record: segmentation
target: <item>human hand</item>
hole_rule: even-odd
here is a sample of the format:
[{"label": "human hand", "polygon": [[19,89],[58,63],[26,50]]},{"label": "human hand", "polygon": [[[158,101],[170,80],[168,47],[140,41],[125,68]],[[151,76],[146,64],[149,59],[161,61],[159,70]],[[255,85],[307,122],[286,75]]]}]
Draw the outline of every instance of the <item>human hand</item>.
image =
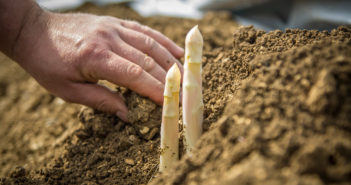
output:
[{"label": "human hand", "polygon": [[162,105],[164,84],[166,71],[176,62],[182,71],[182,66],[176,58],[183,56],[183,50],[162,34],[138,23],[104,16],[98,16],[86,14],[59,14],[43,12],[35,17],[32,22],[25,24],[14,49],[14,59],[25,69],[43,86],[52,93],[68,102],[83,104],[107,112],[113,113],[127,122],[127,108],[121,97],[107,88],[97,84],[98,80],[106,80],[118,85],[129,88],[143,96],[147,96],[157,103]]}]

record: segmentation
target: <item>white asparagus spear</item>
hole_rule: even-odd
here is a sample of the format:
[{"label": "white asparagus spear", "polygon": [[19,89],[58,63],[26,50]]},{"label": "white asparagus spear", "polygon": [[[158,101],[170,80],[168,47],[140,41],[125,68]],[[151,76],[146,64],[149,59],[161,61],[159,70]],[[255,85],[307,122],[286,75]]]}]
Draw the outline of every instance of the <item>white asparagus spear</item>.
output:
[{"label": "white asparagus spear", "polygon": [[197,25],[188,32],[186,37],[185,46],[185,60],[184,67],[183,90],[183,98],[182,102],[183,110],[183,126],[184,136],[185,142],[184,142],[187,153],[191,152],[197,141],[200,137],[202,133],[203,111],[202,81],[202,59],[203,39]]},{"label": "white asparagus spear", "polygon": [[169,169],[173,164],[175,162],[179,160],[179,137],[178,139],[179,131],[178,121],[179,119],[179,95],[181,75],[180,71],[176,63],[167,71],[165,87],[164,96],[163,110],[162,115],[161,134],[161,147],[160,162],[159,171],[161,172]]}]

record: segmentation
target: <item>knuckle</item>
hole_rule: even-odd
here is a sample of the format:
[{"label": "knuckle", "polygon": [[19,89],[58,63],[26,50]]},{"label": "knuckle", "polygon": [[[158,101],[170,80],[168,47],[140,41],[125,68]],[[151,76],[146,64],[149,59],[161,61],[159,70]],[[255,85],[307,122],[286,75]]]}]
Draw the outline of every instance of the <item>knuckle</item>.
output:
[{"label": "knuckle", "polygon": [[112,110],[109,110],[108,105],[109,101],[106,99],[102,99],[100,100],[96,103],[95,107],[97,110],[110,112]]},{"label": "knuckle", "polygon": [[93,37],[103,39],[109,40],[113,38],[116,33],[116,29],[112,26],[110,25],[116,22],[119,24],[119,22],[109,17],[100,17],[100,18],[97,22],[91,29],[89,32]]},{"label": "knuckle", "polygon": [[156,67],[156,64],[151,57],[146,56],[144,60],[143,70],[144,68],[144,70],[149,72],[150,71]]},{"label": "knuckle", "polygon": [[149,33],[151,29],[152,28],[147,27],[149,26],[144,25],[140,25],[140,28],[141,32],[145,33]]},{"label": "knuckle", "polygon": [[107,48],[103,48],[99,47],[95,49],[92,54],[97,58],[100,60],[104,59],[108,59],[110,56],[110,52]]},{"label": "knuckle", "polygon": [[133,29],[135,29],[143,33],[147,33],[152,29],[147,26],[143,25],[136,21],[129,21],[130,27]]},{"label": "knuckle", "polygon": [[111,56],[111,55],[108,49],[98,46],[100,45],[95,43],[91,43],[84,46],[80,49],[80,53],[81,57],[78,57],[76,62],[77,68],[86,79],[90,81],[94,81],[97,80],[97,75],[95,74],[96,70],[98,70],[102,66],[100,61],[104,61],[108,60]]},{"label": "knuckle", "polygon": [[98,43],[88,41],[82,45],[79,49],[78,51],[82,57],[91,57],[98,49],[100,47]]},{"label": "knuckle", "polygon": [[89,56],[98,48],[98,44],[96,43],[86,43],[86,44],[82,46],[79,50],[79,52],[81,55],[82,56]]},{"label": "knuckle", "polygon": [[131,80],[135,80],[139,78],[140,78],[141,74],[142,76],[143,71],[142,67],[138,66],[139,65],[131,64],[133,65],[129,65],[127,69],[127,76],[131,78],[133,79]]},{"label": "knuckle", "polygon": [[95,35],[102,38],[106,38],[107,39],[111,37],[111,35],[109,31],[110,30],[108,30],[104,28],[98,27],[94,32]]},{"label": "knuckle", "polygon": [[101,57],[105,58],[109,56],[108,51],[109,50],[105,48],[100,46],[100,44],[91,42],[93,43],[91,43],[87,44],[81,48],[81,54],[82,56],[95,57],[101,58]]},{"label": "knuckle", "polygon": [[150,37],[146,37],[145,42],[145,49],[146,51],[150,51],[155,50],[157,46],[157,42],[152,38]]},{"label": "knuckle", "polygon": [[130,24],[132,28],[136,29],[140,28],[140,23],[136,21],[129,21],[129,25]]}]

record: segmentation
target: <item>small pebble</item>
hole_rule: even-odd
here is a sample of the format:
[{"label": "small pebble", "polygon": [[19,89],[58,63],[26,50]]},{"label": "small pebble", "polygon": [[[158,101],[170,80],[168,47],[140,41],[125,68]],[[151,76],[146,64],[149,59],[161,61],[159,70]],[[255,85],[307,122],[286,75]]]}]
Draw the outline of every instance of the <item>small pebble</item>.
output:
[{"label": "small pebble", "polygon": [[128,158],[124,160],[126,164],[134,166],[132,165],[135,165],[135,161],[132,159],[128,159]]},{"label": "small pebble", "polygon": [[134,144],[139,144],[140,143],[140,139],[136,136],[134,135],[130,135],[128,138],[131,143]]},{"label": "small pebble", "polygon": [[143,127],[143,128],[139,130],[141,134],[145,135],[146,134],[150,131],[150,128],[148,127]]},{"label": "small pebble", "polygon": [[149,140],[151,140],[159,131],[159,129],[157,128],[153,128],[150,132],[147,138]]},{"label": "small pebble", "polygon": [[134,143],[136,139],[136,136],[135,135],[131,135],[128,137],[130,141]]},{"label": "small pebble", "polygon": [[135,131],[133,127],[128,126],[126,129],[127,130],[127,134],[135,134]]},{"label": "small pebble", "polygon": [[154,148],[154,144],[152,142],[150,145],[150,148],[149,148],[151,152]]}]

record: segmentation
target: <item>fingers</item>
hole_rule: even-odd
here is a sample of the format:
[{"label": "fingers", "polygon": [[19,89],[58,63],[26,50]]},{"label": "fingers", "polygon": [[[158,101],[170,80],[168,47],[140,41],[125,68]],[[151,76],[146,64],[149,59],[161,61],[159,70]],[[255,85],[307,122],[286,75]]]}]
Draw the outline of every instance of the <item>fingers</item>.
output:
[{"label": "fingers", "polygon": [[114,114],[124,121],[128,121],[127,116],[128,110],[122,98],[118,94],[114,93],[107,88],[96,84],[82,83],[74,83],[72,89],[66,99],[71,102],[82,104],[96,109],[105,112],[113,113]]},{"label": "fingers", "polygon": [[128,88],[134,91],[143,96],[148,97],[157,103],[161,105],[163,101],[163,94],[164,84],[145,71],[143,68],[115,54],[111,51],[105,51],[109,53],[105,54],[104,61],[100,61],[95,59],[88,62],[85,68],[85,72],[81,72],[87,76],[94,76],[95,79],[106,80],[111,82]]},{"label": "fingers", "polygon": [[122,57],[138,65],[147,72],[164,84],[165,83],[166,71],[150,57],[124,42],[123,41],[119,41],[113,48],[114,52],[119,54]]},{"label": "fingers", "polygon": [[170,39],[159,32],[148,27],[149,26],[142,25],[134,21],[122,21],[121,24],[125,27],[142,33],[148,36],[149,36],[155,40],[163,46],[169,51],[176,57],[179,58],[183,56],[184,54],[184,50],[180,47],[178,46],[172,41]]},{"label": "fingers", "polygon": [[120,37],[127,43],[139,50],[149,55],[162,67],[167,71],[174,63],[177,63],[182,73],[183,69],[183,68],[179,61],[164,47],[155,40],[152,38],[142,33],[129,29],[125,28],[121,28],[120,31]]}]

